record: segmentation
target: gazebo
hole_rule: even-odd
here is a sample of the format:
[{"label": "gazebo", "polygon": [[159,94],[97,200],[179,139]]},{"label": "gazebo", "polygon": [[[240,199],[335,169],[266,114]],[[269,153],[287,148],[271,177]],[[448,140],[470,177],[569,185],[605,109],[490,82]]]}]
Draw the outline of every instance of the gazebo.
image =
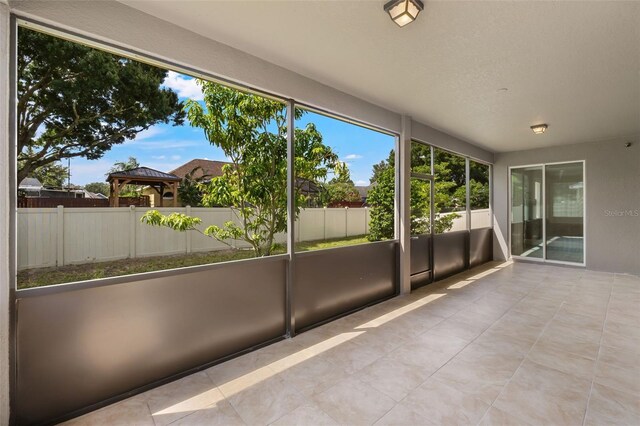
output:
[{"label": "gazebo", "polygon": [[109,174],[106,180],[110,185],[110,194],[109,198],[111,207],[119,207],[119,194],[124,185],[129,185],[148,186],[154,189],[160,195],[159,200],[159,207],[162,207],[164,193],[167,188],[171,189],[173,197],[173,206],[177,205],[177,190],[181,178],[173,174],[163,172],[146,167],[139,167],[127,171],[115,172]]}]

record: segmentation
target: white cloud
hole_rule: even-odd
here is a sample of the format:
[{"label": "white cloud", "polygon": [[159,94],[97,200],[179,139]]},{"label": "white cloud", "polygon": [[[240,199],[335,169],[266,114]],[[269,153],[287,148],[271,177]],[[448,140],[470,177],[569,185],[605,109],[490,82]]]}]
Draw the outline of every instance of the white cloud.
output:
[{"label": "white cloud", "polygon": [[161,134],[164,133],[165,130],[159,127],[153,126],[140,132],[135,136],[135,141],[139,141],[147,139],[152,138]]},{"label": "white cloud", "polygon": [[157,156],[152,156],[152,159],[159,160],[165,160],[166,158],[166,156],[164,155],[161,155]]},{"label": "white cloud", "polygon": [[172,155],[171,158],[171,160],[175,160],[174,161],[182,159],[181,158],[181,156],[179,155]]},{"label": "white cloud", "polygon": [[349,154],[342,159],[345,160],[354,160],[362,158],[362,155],[356,154]]},{"label": "white cloud", "polygon": [[365,186],[369,185],[369,182],[364,180],[357,180],[356,182],[355,180],[355,185],[358,186]]},{"label": "white cloud", "polygon": [[147,141],[137,144],[136,143],[136,148],[146,150],[155,150],[172,149],[187,148],[199,146],[205,146],[206,142],[200,141],[186,140],[182,140],[168,139],[170,140],[158,141]]},{"label": "white cloud", "polygon": [[168,74],[163,83],[164,86],[173,90],[177,93],[180,98],[189,98],[195,100],[203,100],[203,94],[200,87],[197,84],[195,78],[188,77],[169,70]]},{"label": "white cloud", "polygon": [[83,159],[81,160],[75,158],[71,160],[71,181],[73,184],[82,185],[92,182],[104,182],[108,171],[113,166],[113,162],[105,159],[87,161]]}]

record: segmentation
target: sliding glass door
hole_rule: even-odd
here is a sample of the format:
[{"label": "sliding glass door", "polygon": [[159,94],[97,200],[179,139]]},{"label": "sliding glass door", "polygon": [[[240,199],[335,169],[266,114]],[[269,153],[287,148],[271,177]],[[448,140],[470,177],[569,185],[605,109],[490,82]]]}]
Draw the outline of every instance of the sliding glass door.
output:
[{"label": "sliding glass door", "polygon": [[555,262],[584,264],[584,162],[559,163],[510,168],[510,191],[511,195],[510,208],[511,254],[515,257],[531,258]]},{"label": "sliding glass door", "polygon": [[546,232],[546,259],[565,262],[584,263],[584,183],[583,162],[546,165],[545,170]]},{"label": "sliding glass door", "polygon": [[543,258],[543,202],[542,198],[543,178],[542,166],[533,166],[511,170],[511,255],[532,258]]}]

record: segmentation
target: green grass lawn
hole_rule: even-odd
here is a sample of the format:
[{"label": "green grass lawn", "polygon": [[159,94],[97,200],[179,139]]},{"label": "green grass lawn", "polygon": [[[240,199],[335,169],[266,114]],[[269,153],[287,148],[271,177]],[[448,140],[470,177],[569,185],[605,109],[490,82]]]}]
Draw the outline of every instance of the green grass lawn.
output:
[{"label": "green grass lawn", "polygon": [[[103,278],[162,270],[171,269],[245,259],[253,257],[253,250],[222,250],[209,252],[131,259],[75,265],[67,265],[62,267],[30,269],[18,272],[17,281],[19,289]],[[364,243],[368,241],[365,235],[347,238],[328,240],[301,242],[296,244],[296,251],[305,251],[325,249]],[[285,248],[278,248],[274,254],[286,253]]]}]

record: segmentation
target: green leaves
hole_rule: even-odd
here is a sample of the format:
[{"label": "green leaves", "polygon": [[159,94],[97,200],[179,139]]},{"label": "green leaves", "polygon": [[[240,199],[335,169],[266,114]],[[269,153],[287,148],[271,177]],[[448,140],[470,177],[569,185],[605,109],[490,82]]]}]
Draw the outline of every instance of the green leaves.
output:
[{"label": "green leaves", "polygon": [[[231,163],[223,167],[222,175],[211,178],[209,182],[189,183],[182,192],[188,195],[199,195],[203,207],[230,207],[237,218],[237,222],[228,222],[222,227],[213,225],[206,228],[202,233],[223,242],[233,239],[242,239],[252,246],[256,256],[269,255],[276,246],[275,235],[286,230],[287,207],[287,150],[286,105],[280,102],[236,90],[213,82],[198,80],[204,96],[204,102],[186,100],[184,110],[191,126],[201,129],[207,140],[213,145],[221,149]],[[312,123],[301,129],[295,129],[296,143],[295,147],[297,180],[316,182],[325,178],[329,169],[334,168],[338,161],[337,155],[322,142],[322,136]],[[168,227],[179,230],[194,228],[196,224],[185,216],[159,216],[147,213],[145,217],[149,224]],[[298,187],[295,196],[297,202],[305,199]],[[303,112],[297,109],[294,114],[299,118]]]},{"label": "green leaves", "polygon": [[161,226],[170,228],[177,231],[184,232],[190,230],[197,230],[196,225],[199,225],[203,221],[199,218],[190,216],[180,213],[172,213],[168,215],[162,215],[158,210],[149,210],[141,217],[140,222],[153,226]]},{"label": "green leaves", "polygon": [[161,87],[167,74],[165,70],[22,27],[18,30],[18,130],[18,182],[38,168],[65,158],[82,157],[89,159],[100,159],[112,146],[133,138],[140,132],[157,123],[172,123],[179,125],[183,123],[185,114],[175,92]]}]

